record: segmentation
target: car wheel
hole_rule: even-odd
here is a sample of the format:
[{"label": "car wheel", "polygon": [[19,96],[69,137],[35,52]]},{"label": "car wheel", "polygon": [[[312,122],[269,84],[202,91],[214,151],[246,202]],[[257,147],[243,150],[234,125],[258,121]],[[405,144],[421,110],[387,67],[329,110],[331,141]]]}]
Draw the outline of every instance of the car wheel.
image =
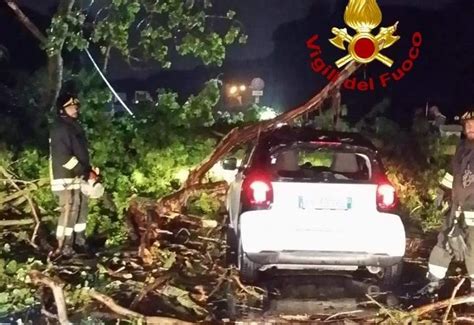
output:
[{"label": "car wheel", "polygon": [[240,276],[243,283],[249,284],[253,284],[257,283],[259,271],[260,265],[250,260],[245,254],[242,249],[242,246],[239,240],[238,268],[240,272]]},{"label": "car wheel", "polygon": [[400,263],[395,264],[384,269],[384,273],[381,279],[381,287],[384,289],[392,289],[398,285],[402,274],[403,262],[398,262]]}]

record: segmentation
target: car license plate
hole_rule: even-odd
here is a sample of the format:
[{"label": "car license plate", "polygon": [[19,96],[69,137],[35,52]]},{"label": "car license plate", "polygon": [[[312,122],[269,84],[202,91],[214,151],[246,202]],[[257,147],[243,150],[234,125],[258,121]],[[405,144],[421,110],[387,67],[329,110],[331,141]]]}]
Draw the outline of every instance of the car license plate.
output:
[{"label": "car license plate", "polygon": [[298,204],[299,208],[304,209],[338,210],[350,210],[352,207],[352,197],[331,197],[326,196],[307,198],[308,197],[299,196],[299,200]]}]

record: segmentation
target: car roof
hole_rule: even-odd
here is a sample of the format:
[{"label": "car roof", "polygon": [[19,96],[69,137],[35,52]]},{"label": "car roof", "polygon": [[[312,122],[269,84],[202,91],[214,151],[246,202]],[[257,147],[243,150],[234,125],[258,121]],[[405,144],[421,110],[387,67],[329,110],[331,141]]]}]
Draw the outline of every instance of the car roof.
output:
[{"label": "car roof", "polygon": [[260,141],[267,142],[270,146],[298,141],[307,142],[315,141],[323,144],[326,142],[329,144],[336,142],[341,144],[366,148],[377,152],[377,150],[373,143],[359,133],[355,132],[330,131],[322,130],[318,130],[311,127],[291,127],[285,126],[274,130],[268,131],[261,135]]}]

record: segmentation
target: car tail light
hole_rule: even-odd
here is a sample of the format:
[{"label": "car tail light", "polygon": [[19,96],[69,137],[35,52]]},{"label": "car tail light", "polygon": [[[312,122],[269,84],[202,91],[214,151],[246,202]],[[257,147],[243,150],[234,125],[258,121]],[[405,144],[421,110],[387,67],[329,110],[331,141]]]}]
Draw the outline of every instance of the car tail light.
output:
[{"label": "car tail light", "polygon": [[377,188],[376,200],[378,209],[383,211],[390,210],[396,207],[397,203],[397,199],[396,192],[395,188],[389,183],[385,182],[378,185]]},{"label": "car tail light", "polygon": [[242,185],[243,193],[243,201],[248,208],[261,208],[268,209],[273,202],[273,188],[271,182],[270,176],[268,174],[261,172],[255,172],[246,176],[243,182],[243,187]]}]

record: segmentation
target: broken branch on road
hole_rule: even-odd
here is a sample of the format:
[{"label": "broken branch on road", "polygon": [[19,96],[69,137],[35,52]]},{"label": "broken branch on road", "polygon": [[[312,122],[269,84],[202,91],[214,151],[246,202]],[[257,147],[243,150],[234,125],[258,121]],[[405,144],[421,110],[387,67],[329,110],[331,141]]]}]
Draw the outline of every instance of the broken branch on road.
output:
[{"label": "broken branch on road", "polygon": [[112,310],[115,313],[121,316],[132,319],[138,321],[142,321],[146,324],[152,324],[175,325],[190,325],[194,323],[179,320],[174,318],[154,316],[145,316],[121,306],[116,303],[112,298],[92,290],[88,293],[92,298],[102,303]]},{"label": "broken branch on road", "polygon": [[35,270],[36,271],[31,271],[29,275],[31,279],[33,284],[42,284],[48,286],[52,290],[57,310],[57,316],[58,320],[61,325],[67,325],[71,324],[68,318],[66,304],[63,291],[63,284],[60,283],[44,275],[40,272]]}]

